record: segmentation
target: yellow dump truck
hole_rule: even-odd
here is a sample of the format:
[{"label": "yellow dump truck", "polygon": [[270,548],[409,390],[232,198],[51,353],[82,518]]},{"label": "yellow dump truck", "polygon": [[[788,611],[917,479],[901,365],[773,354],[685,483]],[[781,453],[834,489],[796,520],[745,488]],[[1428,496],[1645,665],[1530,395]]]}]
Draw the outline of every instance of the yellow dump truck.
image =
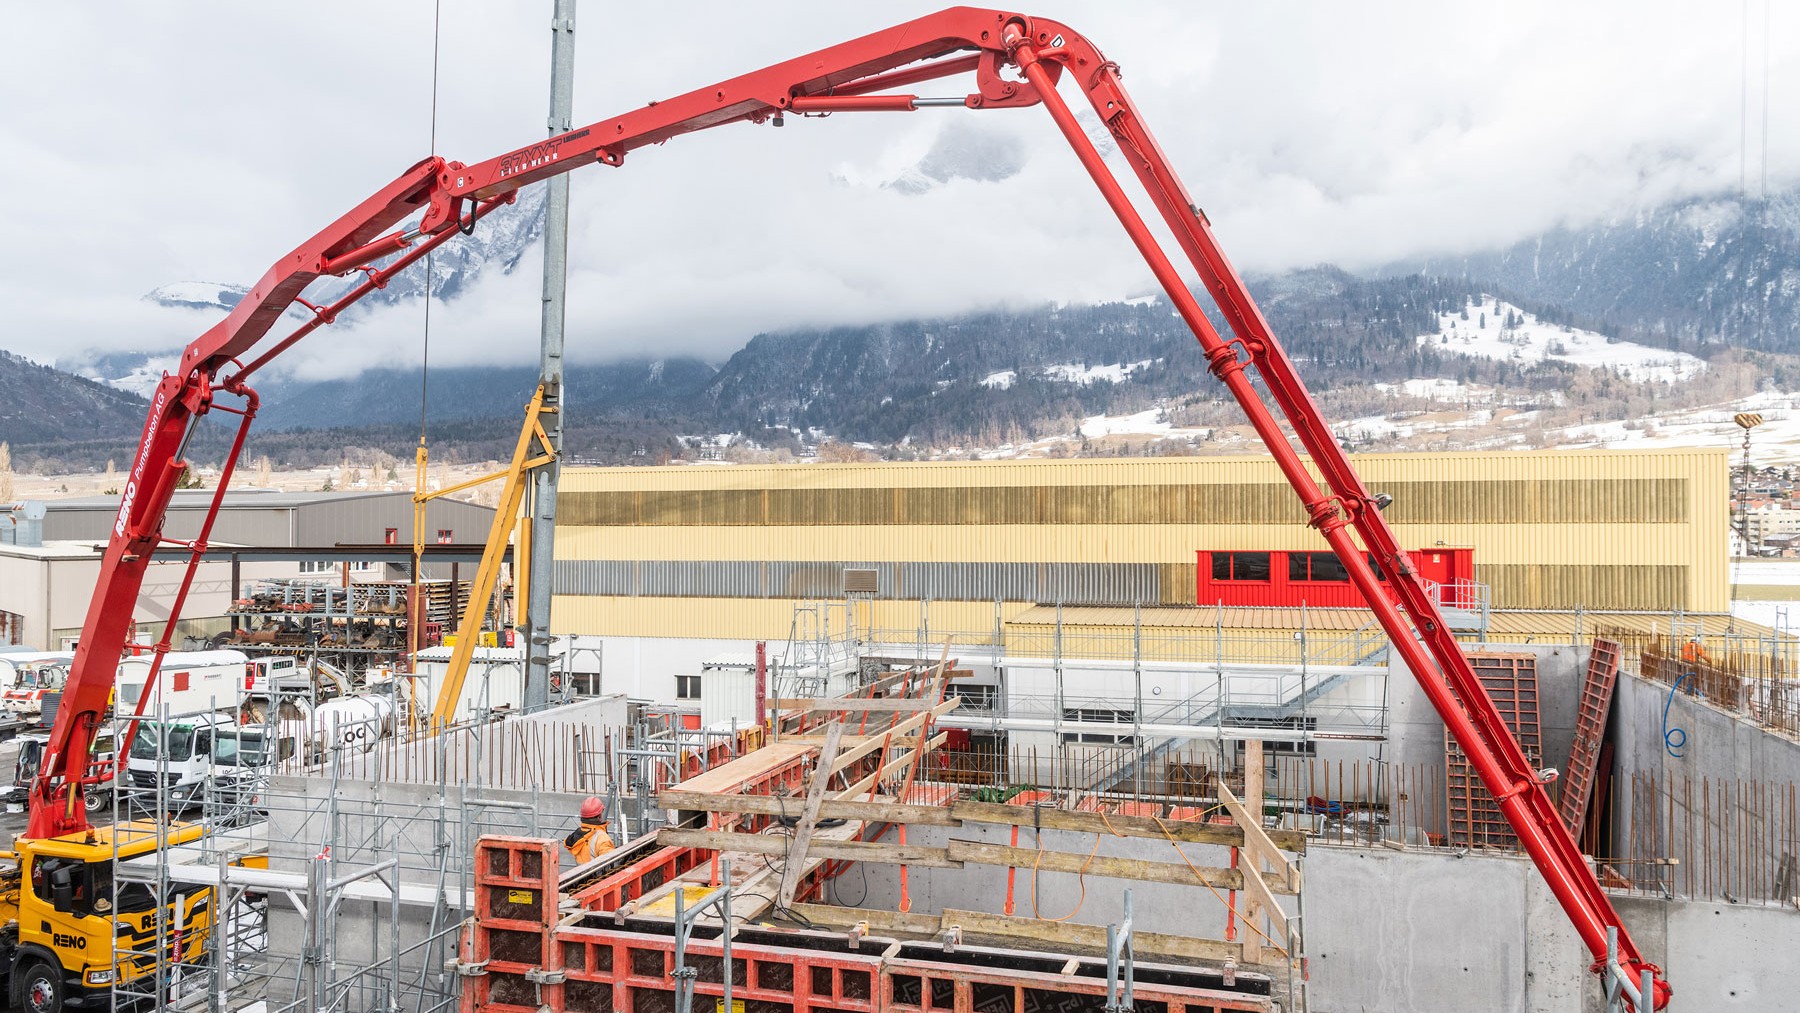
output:
[{"label": "yellow dump truck", "polygon": [[153,854],[159,846],[197,842],[204,830],[199,825],[177,824],[162,828],[151,822],[124,822],[62,837],[17,840],[12,851],[0,851],[0,969],[9,970],[8,1005],[32,1013],[60,1013],[68,1005],[105,1006],[109,989],[153,971],[159,944],[167,961],[197,964],[204,956],[212,919],[210,887],[170,883],[167,896],[158,898],[149,884],[114,881],[114,861]]}]

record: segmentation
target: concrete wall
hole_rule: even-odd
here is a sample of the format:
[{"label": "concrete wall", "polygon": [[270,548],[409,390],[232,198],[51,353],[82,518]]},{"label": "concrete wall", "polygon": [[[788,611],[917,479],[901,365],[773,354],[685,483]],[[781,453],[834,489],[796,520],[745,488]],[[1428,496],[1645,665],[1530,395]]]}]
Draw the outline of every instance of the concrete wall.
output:
[{"label": "concrete wall", "polygon": [[[1036,875],[1036,910],[1045,918],[1062,918],[1079,924],[1104,925],[1121,919],[1124,890],[1133,890],[1134,922],[1141,930],[1222,939],[1226,909],[1208,888],[1133,881],[1043,871]],[[914,913],[937,914],[948,908],[1002,913],[1007,875],[1005,867],[969,864],[960,869],[918,868],[909,869],[909,894]],[[836,903],[871,909],[896,910],[899,898],[899,867],[861,862],[833,883],[831,899]],[[1180,864],[1174,848],[1168,841],[1101,836],[1098,855]],[[1044,849],[1086,856],[1095,846],[1095,835],[1063,831],[1044,831]],[[1010,844],[1011,827],[967,823],[953,832],[957,839],[1004,845]],[[1186,843],[1182,850],[1196,866],[1228,867],[1229,848]],[[1018,870],[1015,880],[1016,915],[1030,917],[1033,913],[1033,873],[1029,868]],[[907,844],[940,847],[952,836],[949,827],[909,827]],[[1032,827],[1021,827],[1018,847],[1034,848]],[[891,832],[883,841],[898,841]]]},{"label": "concrete wall", "polygon": [[[1527,644],[1486,643],[1469,647],[1471,651],[1494,653],[1533,653],[1537,658],[1540,732],[1545,753],[1540,763],[1560,769],[1566,766],[1589,648]],[[1389,740],[1383,753],[1389,763],[1415,765],[1441,770],[1445,761],[1444,723],[1404,663],[1397,656],[1390,662],[1389,695]]]},{"label": "concrete wall", "polygon": [[[1313,1013],[1436,1013],[1447,1010],[1477,1010],[1495,1013],[1598,1013],[1603,1007],[1597,978],[1586,972],[1591,958],[1530,861],[1512,856],[1355,849],[1314,846],[1306,858],[1306,933],[1311,972],[1309,1008]],[[1800,992],[1800,965],[1789,958],[1800,943],[1800,914],[1789,908],[1616,897],[1614,901],[1629,933],[1647,958],[1663,967],[1676,990],[1675,1010],[1781,1011],[1794,1008],[1793,997]]]},{"label": "concrete wall", "polygon": [[[1615,778],[1627,781],[1636,773],[1649,773],[1659,778],[1684,776],[1757,780],[1785,784],[1800,781],[1800,743],[1680,691],[1671,699],[1670,687],[1661,683],[1623,674],[1619,680],[1610,720],[1610,733],[1615,745]],[[1681,728],[1687,736],[1678,758],[1669,754],[1664,741],[1665,729]],[[1664,717],[1665,704],[1668,708],[1666,727]]]},{"label": "concrete wall", "polygon": [[[559,838],[576,824],[582,796],[490,789],[283,777],[270,787],[270,870],[303,873],[314,856],[331,843],[335,877],[391,859],[398,861],[401,883],[442,886],[446,905],[441,911],[420,903],[403,903],[397,923],[387,902],[345,901],[329,931],[340,972],[364,965],[398,965],[404,989],[413,989],[422,970],[427,988],[442,987],[442,962],[453,950],[455,933],[446,931],[437,947],[419,947],[433,932],[451,929],[467,915],[462,900],[470,886],[473,842],[484,833]],[[268,907],[268,954],[279,967],[297,968],[304,937],[304,916],[284,898],[272,895]],[[305,982],[291,971],[273,976],[269,987],[271,1006],[304,994],[290,989]],[[392,961],[396,934],[400,957]]]},{"label": "concrete wall", "polygon": [[[559,839],[577,825],[584,792],[540,791],[528,764],[520,764],[503,784],[399,784],[400,772],[365,778],[319,775],[273,777],[268,799],[270,869],[301,873],[330,844],[335,877],[388,860],[398,861],[400,882],[431,887],[425,898],[441,890],[445,906],[437,908],[420,896],[404,894],[397,921],[388,902],[345,901],[330,928],[339,970],[375,963],[399,968],[404,989],[416,988],[423,970],[426,989],[443,986],[440,969],[463,916],[474,842],[485,833]],[[579,723],[598,732],[609,722],[615,732],[624,719],[624,699],[609,697],[506,720],[501,727],[529,738],[533,727],[548,729]],[[269,954],[279,965],[292,966],[300,954],[305,919],[293,905],[276,897],[269,904]],[[276,974],[269,999],[282,1002],[304,993],[287,991],[305,980]],[[371,989],[354,993],[352,999],[380,1005],[379,986],[371,978]],[[488,734],[496,749],[501,737],[493,727]],[[569,854],[562,854],[564,869],[574,866]],[[437,932],[437,946],[422,947]]]}]

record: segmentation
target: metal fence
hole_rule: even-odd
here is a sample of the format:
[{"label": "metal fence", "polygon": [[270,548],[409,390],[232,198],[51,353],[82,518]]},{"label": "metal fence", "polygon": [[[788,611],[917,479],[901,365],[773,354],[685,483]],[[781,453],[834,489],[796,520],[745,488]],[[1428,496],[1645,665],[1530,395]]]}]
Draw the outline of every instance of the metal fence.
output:
[{"label": "metal fence", "polygon": [[1637,638],[1635,655],[1640,676],[1659,682],[1766,727],[1792,735],[1800,733],[1800,678],[1796,677],[1794,646],[1788,638],[1725,636],[1677,636],[1656,635]]}]

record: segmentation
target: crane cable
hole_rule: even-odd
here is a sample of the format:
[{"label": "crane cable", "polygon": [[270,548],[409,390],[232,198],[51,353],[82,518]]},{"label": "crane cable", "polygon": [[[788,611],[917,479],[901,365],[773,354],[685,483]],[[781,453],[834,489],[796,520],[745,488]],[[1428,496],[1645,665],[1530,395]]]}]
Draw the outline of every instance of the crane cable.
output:
[{"label": "crane cable", "polygon": [[[427,418],[430,324],[432,284],[435,276],[433,263],[434,251],[428,249],[425,259],[424,306],[421,375],[420,446],[424,448],[427,432]],[[440,33],[441,25],[441,0],[434,0],[434,12],[429,132],[429,150],[434,158],[437,154],[436,138],[438,110]]]}]

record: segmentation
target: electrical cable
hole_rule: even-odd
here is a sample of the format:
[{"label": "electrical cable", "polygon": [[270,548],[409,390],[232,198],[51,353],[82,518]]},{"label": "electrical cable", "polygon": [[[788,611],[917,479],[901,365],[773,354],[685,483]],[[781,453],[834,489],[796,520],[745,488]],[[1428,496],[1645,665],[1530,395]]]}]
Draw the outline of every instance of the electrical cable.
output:
[{"label": "electrical cable", "polygon": [[1673,701],[1682,683],[1690,678],[1694,673],[1687,672],[1681,674],[1671,687],[1665,703],[1662,719],[1662,727],[1665,750],[1669,756],[1679,759],[1683,755],[1681,751],[1687,740],[1687,731],[1679,726],[1671,728],[1669,724],[1669,716]]},{"label": "electrical cable", "polygon": [[1088,868],[1096,854],[1101,835],[1096,833],[1093,847],[1080,869],[1078,873],[1079,894],[1077,904],[1067,915],[1054,918],[1043,916],[1039,910],[1037,897],[1038,891],[1039,867],[1043,851],[1041,841],[1041,829],[1034,827],[1034,841],[1036,849],[1032,866],[1032,874],[1030,886],[1030,898],[1034,917],[1051,922],[1066,922],[1075,916],[1085,904],[1085,876]]}]

